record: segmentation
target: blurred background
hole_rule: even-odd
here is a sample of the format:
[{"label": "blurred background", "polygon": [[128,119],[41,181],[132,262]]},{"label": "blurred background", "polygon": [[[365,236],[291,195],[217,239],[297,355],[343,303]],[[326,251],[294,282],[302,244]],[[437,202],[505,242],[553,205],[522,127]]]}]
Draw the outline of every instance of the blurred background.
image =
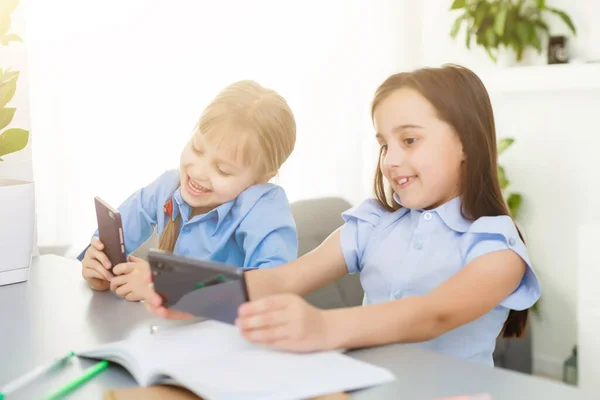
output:
[{"label": "blurred background", "polygon": [[531,365],[524,372],[600,389],[592,377],[600,371],[600,298],[597,294],[600,258],[595,239],[600,231],[597,184],[600,180],[598,118],[600,103],[600,0],[511,1],[507,0],[306,0],[302,1],[106,0],[1,0],[0,17],[10,11],[10,26],[0,23],[0,65],[8,82],[7,67],[19,72],[17,88],[8,105],[17,110],[6,126],[28,131],[28,138],[19,149],[0,155],[0,177],[35,182],[37,252],[74,256],[87,244],[96,224],[93,199],[96,195],[115,205],[167,169],[177,167],[180,153],[204,107],[225,85],[240,79],[253,79],[285,96],[296,116],[298,129],[297,147],[277,179],[292,202],[331,196],[340,197],[355,205],[370,196],[378,151],[370,118],[370,103],[376,87],[392,72],[456,62],[475,70],[486,84],[493,102],[502,154],[500,160],[506,197],[525,236],[544,293],[533,314],[529,340],[517,351]]}]

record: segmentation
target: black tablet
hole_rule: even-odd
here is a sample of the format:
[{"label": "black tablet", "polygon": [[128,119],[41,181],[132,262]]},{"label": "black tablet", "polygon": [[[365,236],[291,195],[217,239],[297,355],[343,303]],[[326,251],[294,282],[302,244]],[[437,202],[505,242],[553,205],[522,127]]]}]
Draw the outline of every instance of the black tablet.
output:
[{"label": "black tablet", "polygon": [[171,309],[189,313],[196,316],[233,324],[237,316],[238,307],[249,299],[243,270],[238,267],[194,258],[175,255],[159,250],[151,249],[148,254],[148,259],[152,273],[155,291],[162,297],[164,306]]},{"label": "black tablet", "polygon": [[119,212],[108,204],[98,197],[95,197],[95,206],[97,218],[99,238],[104,246],[104,252],[112,264],[111,272],[116,265],[127,262],[125,244],[121,216]]}]

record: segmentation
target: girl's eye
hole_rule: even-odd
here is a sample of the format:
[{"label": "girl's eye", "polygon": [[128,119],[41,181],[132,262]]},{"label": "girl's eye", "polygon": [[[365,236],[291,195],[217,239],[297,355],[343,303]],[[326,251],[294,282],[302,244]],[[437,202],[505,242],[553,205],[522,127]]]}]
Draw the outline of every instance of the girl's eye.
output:
[{"label": "girl's eye", "polygon": [[408,145],[414,144],[417,140],[418,139],[412,138],[406,138],[408,139],[404,139],[404,143]]},{"label": "girl's eye", "polygon": [[222,175],[223,176],[231,176],[231,174],[226,172],[222,170],[218,167],[217,168],[218,173]]},{"label": "girl's eye", "polygon": [[193,152],[197,154],[197,155],[201,155],[204,153],[196,148],[197,147],[192,146],[192,148]]}]

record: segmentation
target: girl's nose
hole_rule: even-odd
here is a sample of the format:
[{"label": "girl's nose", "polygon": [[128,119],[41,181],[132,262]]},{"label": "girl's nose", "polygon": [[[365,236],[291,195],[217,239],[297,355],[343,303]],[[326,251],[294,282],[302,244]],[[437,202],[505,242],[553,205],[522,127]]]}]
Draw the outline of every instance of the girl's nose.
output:
[{"label": "girl's nose", "polygon": [[390,168],[401,166],[404,161],[405,154],[404,154],[403,150],[395,146],[389,146],[384,156],[383,164],[387,167],[392,167]]}]

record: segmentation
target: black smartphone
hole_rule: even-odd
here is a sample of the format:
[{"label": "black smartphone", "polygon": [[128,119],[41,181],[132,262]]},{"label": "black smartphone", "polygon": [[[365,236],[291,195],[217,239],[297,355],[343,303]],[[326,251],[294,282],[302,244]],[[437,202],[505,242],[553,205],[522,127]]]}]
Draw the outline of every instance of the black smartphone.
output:
[{"label": "black smartphone", "polygon": [[98,227],[99,239],[104,245],[104,252],[110,261],[112,266],[111,271],[117,265],[127,261],[123,230],[121,216],[119,212],[104,201],[98,197],[95,197],[95,205]]},{"label": "black smartphone", "polygon": [[164,306],[171,309],[185,312],[196,316],[228,323],[234,324],[239,306],[248,300],[248,295],[244,272],[241,268],[220,263],[193,258],[175,255],[161,250],[151,249],[148,254],[148,259],[153,277],[155,291],[162,297]]}]

